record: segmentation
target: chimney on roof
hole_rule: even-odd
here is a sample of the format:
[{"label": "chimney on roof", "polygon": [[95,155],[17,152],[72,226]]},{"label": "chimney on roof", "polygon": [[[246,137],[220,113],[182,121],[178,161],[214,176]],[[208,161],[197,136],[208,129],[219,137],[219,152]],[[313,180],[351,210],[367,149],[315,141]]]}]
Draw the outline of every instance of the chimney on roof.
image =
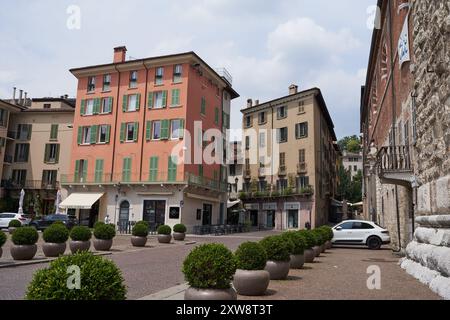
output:
[{"label": "chimney on roof", "polygon": [[27,101],[27,97],[28,93],[26,91],[24,94],[24,105],[26,105]]},{"label": "chimney on roof", "polygon": [[255,100],[255,106],[258,106],[259,104],[259,100]]},{"label": "chimney on roof", "polygon": [[15,86],[13,89],[13,104],[15,104],[16,98],[16,93],[17,89]]},{"label": "chimney on roof", "polygon": [[118,47],[114,48],[114,58],[113,62],[116,63],[118,63],[125,62],[126,58],[126,56],[127,48],[124,46],[120,46],[122,47]]},{"label": "chimney on roof", "polygon": [[21,105],[22,105],[23,99],[23,91],[21,88],[19,91],[19,99],[18,104]]},{"label": "chimney on roof", "polygon": [[293,83],[290,87],[289,85],[289,95],[297,94],[298,92],[298,86],[294,84]]},{"label": "chimney on roof", "polygon": [[247,108],[251,108],[253,106],[253,102],[252,99],[248,99],[247,102]]},{"label": "chimney on roof", "polygon": [[64,95],[64,99],[66,99],[67,100],[69,96],[70,95],[66,94]]}]

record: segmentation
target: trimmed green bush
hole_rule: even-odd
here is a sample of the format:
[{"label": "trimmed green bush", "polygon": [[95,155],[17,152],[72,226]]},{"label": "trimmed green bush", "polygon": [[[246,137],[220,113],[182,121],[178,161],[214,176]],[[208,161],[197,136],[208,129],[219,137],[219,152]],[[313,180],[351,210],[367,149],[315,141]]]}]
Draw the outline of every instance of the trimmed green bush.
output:
[{"label": "trimmed green bush", "polygon": [[177,233],[185,233],[187,229],[185,225],[183,224],[178,224],[173,227],[173,231]]},{"label": "trimmed green bush", "polygon": [[8,225],[9,228],[18,228],[22,227],[22,223],[18,220],[11,220]]},{"label": "trimmed green bush", "polygon": [[12,240],[15,245],[32,245],[36,244],[39,238],[38,232],[37,232],[35,228],[31,227],[23,227],[16,229],[12,235]]},{"label": "trimmed green bush", "polygon": [[297,231],[291,231],[289,232],[285,232],[283,235],[284,238],[288,240],[292,243],[292,247],[291,254],[294,255],[302,255],[304,252],[306,246],[306,242],[303,236]]},{"label": "trimmed green bush", "polygon": [[319,246],[323,245],[326,241],[323,236],[322,232],[320,230],[316,229],[315,229],[310,232],[316,237],[316,245]]},{"label": "trimmed green bush", "polygon": [[146,223],[138,223],[134,225],[132,231],[132,235],[138,237],[147,237],[149,232],[148,224]]},{"label": "trimmed green bush", "polygon": [[184,261],[182,270],[189,285],[198,289],[226,289],[230,288],[230,283],[236,270],[236,263],[232,253],[229,249],[222,244],[204,244],[193,249]]},{"label": "trimmed green bush", "polygon": [[0,229],[0,248],[6,243],[7,239],[7,238],[6,234],[2,231]]},{"label": "trimmed green bush", "polygon": [[304,238],[306,246],[305,245],[305,249],[310,249],[316,245],[316,239],[314,235],[312,234],[310,230],[302,230],[297,232]]},{"label": "trimmed green bush", "polygon": [[96,239],[106,240],[110,240],[114,238],[116,236],[116,232],[115,227],[109,224],[103,224],[98,224],[96,228],[94,230],[94,235]]},{"label": "trimmed green bush", "polygon": [[264,248],[267,254],[268,260],[277,261],[290,261],[290,252],[291,248],[288,242],[280,235],[275,235],[277,236],[272,236],[264,238],[260,243]]},{"label": "trimmed green bush", "polygon": [[[85,252],[81,252],[73,255],[61,257],[51,263],[48,268],[37,271],[28,287],[25,298],[28,300],[126,300],[126,289],[120,269],[111,261],[102,257]],[[80,267],[80,289],[68,288],[67,282],[72,283],[69,278],[73,273],[69,272],[74,265]]]},{"label": "trimmed green bush", "polygon": [[246,270],[264,270],[267,260],[267,254],[264,248],[261,244],[254,242],[245,242],[240,245],[236,251],[234,255],[236,260],[237,269]]},{"label": "trimmed green bush", "polygon": [[98,222],[95,222],[93,227],[94,227],[95,230],[98,226],[102,225],[105,225],[105,223],[101,221],[97,221]]},{"label": "trimmed green bush", "polygon": [[172,232],[172,228],[171,230],[170,226],[166,225],[162,225],[158,227],[157,232],[158,234],[165,235],[170,235]]},{"label": "trimmed green bush", "polygon": [[70,238],[74,241],[88,241],[90,240],[92,236],[92,232],[91,231],[88,227],[84,226],[76,226],[72,228],[70,232]]},{"label": "trimmed green bush", "polygon": [[65,227],[65,224],[61,221],[56,221],[51,224],[53,225],[64,225]]},{"label": "trimmed green bush", "polygon": [[323,232],[326,236],[327,241],[331,241],[333,239],[334,235],[332,228],[328,226],[323,226],[319,228],[319,229],[323,231]]},{"label": "trimmed green bush", "polygon": [[280,235],[286,243],[289,249],[289,253],[292,254],[294,254],[295,249],[295,245],[290,236],[289,234],[288,236],[288,232],[285,232]]},{"label": "trimmed green bush", "polygon": [[50,243],[64,243],[68,240],[69,236],[69,231],[64,224],[56,223],[54,223],[43,232],[43,238],[45,242]]}]

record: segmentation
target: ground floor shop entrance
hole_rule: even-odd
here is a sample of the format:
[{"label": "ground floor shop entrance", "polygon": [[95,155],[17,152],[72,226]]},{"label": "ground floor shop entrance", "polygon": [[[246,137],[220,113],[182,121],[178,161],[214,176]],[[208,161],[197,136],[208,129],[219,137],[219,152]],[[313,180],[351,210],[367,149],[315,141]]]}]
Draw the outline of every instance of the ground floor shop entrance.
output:
[{"label": "ground floor shop entrance", "polygon": [[148,222],[151,230],[155,230],[161,225],[165,224],[166,204],[166,200],[145,200],[143,206],[143,220]]}]

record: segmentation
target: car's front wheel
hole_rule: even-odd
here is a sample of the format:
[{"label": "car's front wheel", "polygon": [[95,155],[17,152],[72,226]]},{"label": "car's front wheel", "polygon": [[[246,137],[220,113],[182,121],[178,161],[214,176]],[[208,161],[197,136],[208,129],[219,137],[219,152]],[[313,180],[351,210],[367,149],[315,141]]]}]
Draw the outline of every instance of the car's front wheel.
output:
[{"label": "car's front wheel", "polygon": [[382,243],[381,239],[375,236],[371,237],[367,240],[367,246],[372,250],[379,250],[381,248],[382,244]]}]

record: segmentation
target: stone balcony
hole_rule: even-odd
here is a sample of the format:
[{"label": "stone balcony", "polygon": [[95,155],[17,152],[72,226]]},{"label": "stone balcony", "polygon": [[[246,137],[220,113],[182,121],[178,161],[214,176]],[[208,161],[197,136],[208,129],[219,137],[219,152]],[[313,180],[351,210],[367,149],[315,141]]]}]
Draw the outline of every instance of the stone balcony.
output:
[{"label": "stone balcony", "polygon": [[386,146],[379,149],[377,156],[377,161],[378,173],[382,183],[409,186],[414,183],[415,179],[411,159],[411,151],[409,146],[401,145],[399,146]]}]

